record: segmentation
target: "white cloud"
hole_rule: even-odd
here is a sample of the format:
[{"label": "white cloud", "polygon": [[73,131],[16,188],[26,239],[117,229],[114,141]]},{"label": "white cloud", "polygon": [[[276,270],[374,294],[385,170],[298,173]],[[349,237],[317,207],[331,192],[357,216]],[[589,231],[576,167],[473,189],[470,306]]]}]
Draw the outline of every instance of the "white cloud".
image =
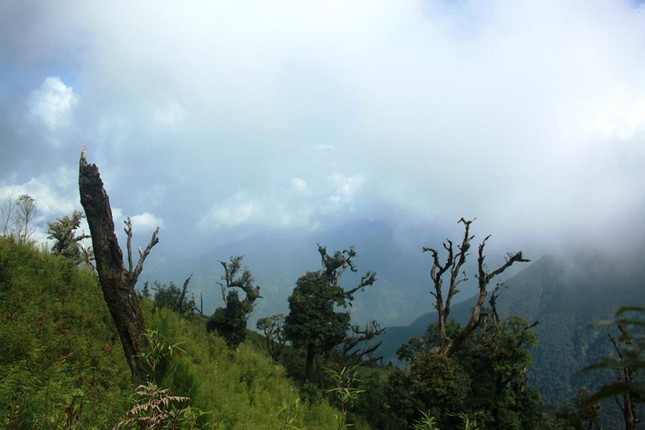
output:
[{"label": "white cloud", "polygon": [[143,232],[152,231],[158,227],[163,228],[164,224],[162,219],[148,212],[143,212],[143,213],[136,215],[130,217],[132,222],[134,232],[140,231]]},{"label": "white cloud", "polygon": [[361,175],[350,175],[348,176],[339,172],[333,172],[328,179],[332,188],[332,194],[328,197],[328,201],[334,205],[346,205],[354,203],[365,182],[365,177]]},{"label": "white cloud", "polygon": [[152,110],[152,119],[155,124],[166,129],[175,129],[180,127],[185,123],[186,117],[186,109],[178,103],[170,100],[169,102],[155,106]]},{"label": "white cloud", "polygon": [[621,97],[613,100],[608,100],[598,109],[599,111],[595,119],[592,123],[595,127],[595,132],[600,134],[604,139],[618,139],[623,140],[631,138],[638,133],[645,135],[645,97],[639,100],[625,100],[627,97]]},{"label": "white cloud", "polygon": [[112,212],[112,215],[114,223],[117,224],[123,220],[124,220],[123,214],[123,210],[119,208],[115,208],[113,207],[111,208]]},{"label": "white cloud", "polygon": [[78,104],[79,98],[71,87],[65,85],[59,77],[47,77],[38,89],[32,91],[29,102],[30,115],[42,122],[48,129],[53,130],[68,124],[68,116],[72,109]]},{"label": "white cloud", "polygon": [[21,195],[26,194],[34,198],[38,213],[38,218],[42,220],[52,221],[57,217],[71,214],[77,206],[70,197],[62,194],[61,190],[54,188],[50,182],[42,179],[32,178],[23,184],[15,185],[6,185],[0,186],[0,200],[5,200],[11,198],[16,199]]},{"label": "white cloud", "polygon": [[309,190],[307,183],[303,179],[299,178],[295,178],[291,179],[290,184],[291,190],[298,194],[303,195],[304,195],[308,194]]},{"label": "white cloud", "polygon": [[[594,225],[611,224],[619,213],[643,207],[645,110],[645,15],[626,0],[584,2],[517,2],[502,0],[483,2],[410,1],[302,2],[291,0],[264,2],[140,1],[115,0],[78,4],[45,4],[26,37],[32,64],[42,65],[42,77],[66,64],[77,88],[83,88],[83,109],[74,109],[79,96],[58,78],[49,78],[30,98],[31,115],[50,129],[62,128],[72,113],[79,116],[69,140],[86,140],[99,161],[114,201],[129,208],[154,200],[154,213],[171,225],[186,214],[176,207],[189,207],[196,221],[221,230],[249,225],[305,228],[364,216],[368,207],[385,207],[418,223],[469,216],[551,232],[565,228],[568,219],[597,218]],[[22,175],[35,176],[55,162],[77,163],[76,156],[34,150],[38,142],[0,123],[2,136],[10,136],[14,151],[26,146]],[[10,57],[18,83],[27,86],[22,73],[23,57]],[[0,108],[11,113],[11,97],[0,99]]]},{"label": "white cloud", "polygon": [[257,202],[249,198],[244,193],[238,193],[232,198],[220,203],[216,203],[210,210],[206,217],[204,217],[200,223],[201,227],[207,229],[226,227],[235,227],[253,221],[255,216],[259,214],[259,210]]}]

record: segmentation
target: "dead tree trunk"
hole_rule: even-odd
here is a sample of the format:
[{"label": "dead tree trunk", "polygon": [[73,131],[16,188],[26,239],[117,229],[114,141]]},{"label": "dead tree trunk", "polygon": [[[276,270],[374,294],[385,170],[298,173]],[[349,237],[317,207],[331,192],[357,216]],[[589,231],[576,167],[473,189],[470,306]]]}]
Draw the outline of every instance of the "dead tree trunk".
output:
[{"label": "dead tree trunk", "polygon": [[[432,248],[423,248],[423,252],[430,252],[433,257],[433,263],[430,275],[435,290],[431,293],[435,299],[435,306],[437,310],[441,344],[440,353],[446,356],[451,356],[479,325],[482,306],[484,305],[487,296],[489,283],[493,278],[503,272],[516,262],[529,262],[530,260],[523,258],[522,252],[509,253],[504,263],[496,269],[490,272],[486,269],[484,251],[486,243],[490,236],[486,237],[479,245],[477,262],[478,270],[477,278],[479,291],[475,305],[472,309],[470,317],[467,323],[453,339],[449,338],[446,331],[446,326],[451,308],[453,296],[459,291],[458,286],[468,279],[462,268],[466,261],[473,237],[469,234],[470,224],[474,221],[461,218],[458,222],[464,224],[464,235],[461,243],[455,252],[452,241],[448,240],[442,245],[448,254],[444,263],[440,262],[438,251]],[[446,292],[445,289],[443,276],[448,272],[449,278]]]},{"label": "dead tree trunk", "polygon": [[130,222],[126,222],[128,238],[128,254],[129,268],[124,267],[123,255],[116,237],[110,204],[96,165],[86,163],[85,148],[81,154],[79,172],[79,187],[81,203],[85,211],[91,235],[96,267],[104,297],[118,332],[131,373],[133,384],[143,383],[142,368],[140,364],[142,354],[148,346],[148,341],[145,333],[143,316],[134,287],[141,272],[144,261],[151,249],[158,241],[158,228],[154,233],[145,251],[139,250],[140,258],[136,267],[132,266],[131,238],[132,232]]}]

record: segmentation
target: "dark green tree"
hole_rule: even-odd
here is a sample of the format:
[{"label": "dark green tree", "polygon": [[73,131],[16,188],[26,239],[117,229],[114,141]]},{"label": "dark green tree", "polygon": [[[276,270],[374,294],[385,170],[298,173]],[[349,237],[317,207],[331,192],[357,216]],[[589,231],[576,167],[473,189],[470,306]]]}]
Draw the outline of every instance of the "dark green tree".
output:
[{"label": "dark green tree", "polygon": [[[491,307],[481,309],[482,321],[454,353],[448,356],[441,352],[442,336],[439,324],[432,324],[423,338],[413,339],[398,350],[399,358],[409,363],[409,372],[390,381],[400,391],[409,390],[408,398],[412,398],[421,403],[416,411],[407,410],[394,399],[393,411],[406,411],[408,415],[403,417],[408,424],[420,418],[421,412],[426,412],[437,419],[442,429],[463,428],[460,423],[464,417],[475,418],[480,428],[501,429],[544,429],[544,417],[540,395],[527,382],[528,371],[531,365],[530,348],[538,341],[531,330],[535,324],[528,324],[521,318],[516,316],[501,320],[494,306],[499,292],[496,288],[489,302]],[[449,320],[443,329],[446,337],[451,338],[464,330],[455,321]]]},{"label": "dark green tree", "polygon": [[289,313],[286,318],[284,327],[286,337],[298,348],[304,348],[306,352],[305,373],[304,377],[306,382],[312,381],[314,359],[320,352],[327,352],[343,341],[350,324],[350,316],[348,312],[336,309],[346,307],[344,290],[338,285],[329,285],[327,276],[321,272],[310,272],[298,279],[295,289],[289,299]]},{"label": "dark green tree", "polygon": [[218,308],[208,320],[206,327],[208,332],[217,331],[225,340],[228,346],[233,349],[245,340],[246,334],[246,327],[248,315],[245,310],[242,302],[239,298],[239,294],[237,290],[229,290],[226,299],[226,306]]},{"label": "dark green tree", "polygon": [[84,216],[81,212],[75,210],[71,216],[66,216],[59,218],[54,222],[48,223],[48,238],[54,240],[52,247],[52,252],[60,255],[70,260],[75,264],[81,263],[82,257],[80,246],[80,242],[85,239],[91,238],[86,234],[77,235],[76,231],[80,228],[80,224]]},{"label": "dark green tree", "polygon": [[325,247],[318,245],[318,250],[321,257],[322,270],[315,272],[310,272],[299,278],[292,294],[288,299],[290,312],[285,319],[284,327],[286,338],[292,342],[295,347],[302,348],[306,351],[305,371],[304,378],[306,382],[310,382],[313,375],[315,357],[322,353],[327,354],[345,339],[350,329],[350,314],[346,307],[351,306],[355,293],[371,285],[376,281],[376,275],[372,272],[365,273],[355,287],[346,290],[340,286],[340,279],[348,268],[352,273],[357,271],[354,262],[356,252],[353,247],[342,251],[336,251],[333,255],[329,255]]},{"label": "dark green tree", "polygon": [[194,295],[189,299],[187,295],[188,291],[188,287],[192,278],[192,273],[184,282],[181,289],[174,282],[170,282],[168,285],[159,283],[157,280],[151,288],[155,291],[154,298],[155,307],[163,307],[169,309],[182,315],[188,315],[193,313],[196,309]]},{"label": "dark green tree", "polygon": [[[207,322],[207,332],[216,331],[224,337],[229,347],[235,348],[246,338],[246,327],[248,318],[254,307],[255,302],[260,297],[260,287],[256,285],[253,275],[248,268],[242,266],[243,256],[230,257],[229,262],[220,261],[224,271],[220,285],[225,306],[217,309]],[[238,290],[242,290],[245,294],[245,298],[241,299]]]}]

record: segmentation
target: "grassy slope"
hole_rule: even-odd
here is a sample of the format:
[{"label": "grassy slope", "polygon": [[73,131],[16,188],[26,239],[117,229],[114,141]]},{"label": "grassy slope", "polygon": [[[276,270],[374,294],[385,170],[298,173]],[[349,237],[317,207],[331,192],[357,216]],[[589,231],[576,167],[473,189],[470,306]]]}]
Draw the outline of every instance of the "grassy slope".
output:
[{"label": "grassy slope", "polygon": [[47,428],[67,419],[66,408],[74,408],[82,414],[84,427],[95,425],[99,428],[115,421],[127,407],[126,401],[130,390],[127,370],[113,325],[94,276],[90,272],[78,270],[62,260],[0,238],[0,342],[3,346],[0,353],[0,425],[9,428]]},{"label": "grassy slope", "polygon": [[[129,374],[115,330],[94,275],[86,271],[76,269],[60,258],[18,245],[0,237],[0,378],[0,428],[64,428],[69,418],[80,428],[111,428],[129,407],[128,399],[133,390],[129,383]],[[290,419],[292,426],[303,429],[335,429],[337,412],[324,402],[311,407],[298,401],[297,388],[286,376],[282,367],[274,364],[266,354],[250,342],[242,344],[237,351],[229,351],[221,339],[205,333],[201,324],[192,323],[166,311],[153,312],[149,304],[144,306],[147,326],[158,331],[184,351],[177,356],[180,367],[190,376],[183,387],[193,398],[195,405],[209,412],[210,429],[238,429],[279,428]]]}]

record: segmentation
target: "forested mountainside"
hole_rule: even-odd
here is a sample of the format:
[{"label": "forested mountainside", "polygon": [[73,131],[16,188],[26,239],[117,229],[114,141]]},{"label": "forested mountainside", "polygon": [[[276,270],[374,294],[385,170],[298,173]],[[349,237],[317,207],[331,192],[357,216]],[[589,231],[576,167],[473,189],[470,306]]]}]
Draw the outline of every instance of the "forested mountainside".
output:
[{"label": "forested mountainside", "polygon": [[[588,374],[578,374],[578,364],[567,363],[575,354],[585,354],[590,361],[604,352],[602,337],[584,324],[581,309],[593,310],[592,304],[603,297],[603,281],[596,271],[581,279],[573,266],[563,275],[557,259],[545,257],[511,279],[498,305],[500,312],[522,311],[519,306],[522,288],[532,292],[529,319],[511,318],[478,329],[452,358],[432,352],[432,334],[406,351],[410,371],[367,363],[354,367],[333,352],[319,358],[311,383],[302,383],[304,351],[285,346],[280,357],[271,357],[266,350],[266,339],[247,331],[246,339],[232,348],[225,335],[206,332],[206,318],[188,307],[179,313],[172,310],[172,293],[178,291],[158,283],[155,297],[141,296],[151,347],[144,355],[150,382],[134,387],[117,333],[94,273],[61,257],[0,237],[0,387],[0,426],[10,429],[200,428],[227,429],[337,429],[351,427],[359,429],[428,429],[461,430],[477,423],[479,429],[575,429],[577,425],[597,422],[599,415],[580,415],[586,406],[577,402],[575,393],[557,410],[546,408],[532,384],[552,383],[554,376],[534,368],[528,382],[523,371],[531,367],[528,353],[536,337],[524,327],[534,318],[547,318],[549,311],[564,318],[534,327],[538,338],[547,336],[554,327],[567,334],[566,320],[579,331],[573,340],[550,343],[563,346],[552,351],[540,346],[533,348],[536,363],[553,366],[562,380],[569,380],[571,387]],[[626,275],[611,300],[605,298],[606,316],[613,315],[613,305],[630,296],[633,303],[641,297],[632,290],[638,278]],[[566,302],[575,298],[572,278],[591,286],[586,293],[599,295],[574,305]],[[165,414],[162,428],[150,425],[157,411]],[[620,422],[620,417],[610,414],[602,418],[612,426]],[[453,317],[468,309],[467,301],[455,307]],[[602,315],[594,310],[585,317],[590,320]],[[604,267],[596,262],[599,272],[608,273]],[[415,328],[427,324],[419,319]],[[589,328],[591,335],[579,334]],[[615,281],[620,273],[611,273]]]},{"label": "forested mountainside", "polygon": [[[530,371],[530,381],[541,393],[546,404],[555,404],[570,397],[582,387],[597,388],[599,374],[591,372],[580,372],[585,367],[612,353],[612,346],[606,334],[614,328],[594,324],[612,317],[616,309],[625,305],[643,305],[645,301],[645,263],[641,253],[636,252],[618,257],[612,257],[601,252],[583,251],[564,256],[547,255],[531,264],[505,282],[497,306],[502,316],[520,315],[529,322],[539,321],[534,330],[539,342],[531,351],[534,365]],[[398,346],[411,337],[421,336],[430,324],[436,323],[436,312],[421,315],[412,325],[388,328],[381,351],[388,360],[395,360]],[[463,324],[474,302],[472,297],[454,306],[451,317]],[[433,299],[428,294],[428,304]]]}]

